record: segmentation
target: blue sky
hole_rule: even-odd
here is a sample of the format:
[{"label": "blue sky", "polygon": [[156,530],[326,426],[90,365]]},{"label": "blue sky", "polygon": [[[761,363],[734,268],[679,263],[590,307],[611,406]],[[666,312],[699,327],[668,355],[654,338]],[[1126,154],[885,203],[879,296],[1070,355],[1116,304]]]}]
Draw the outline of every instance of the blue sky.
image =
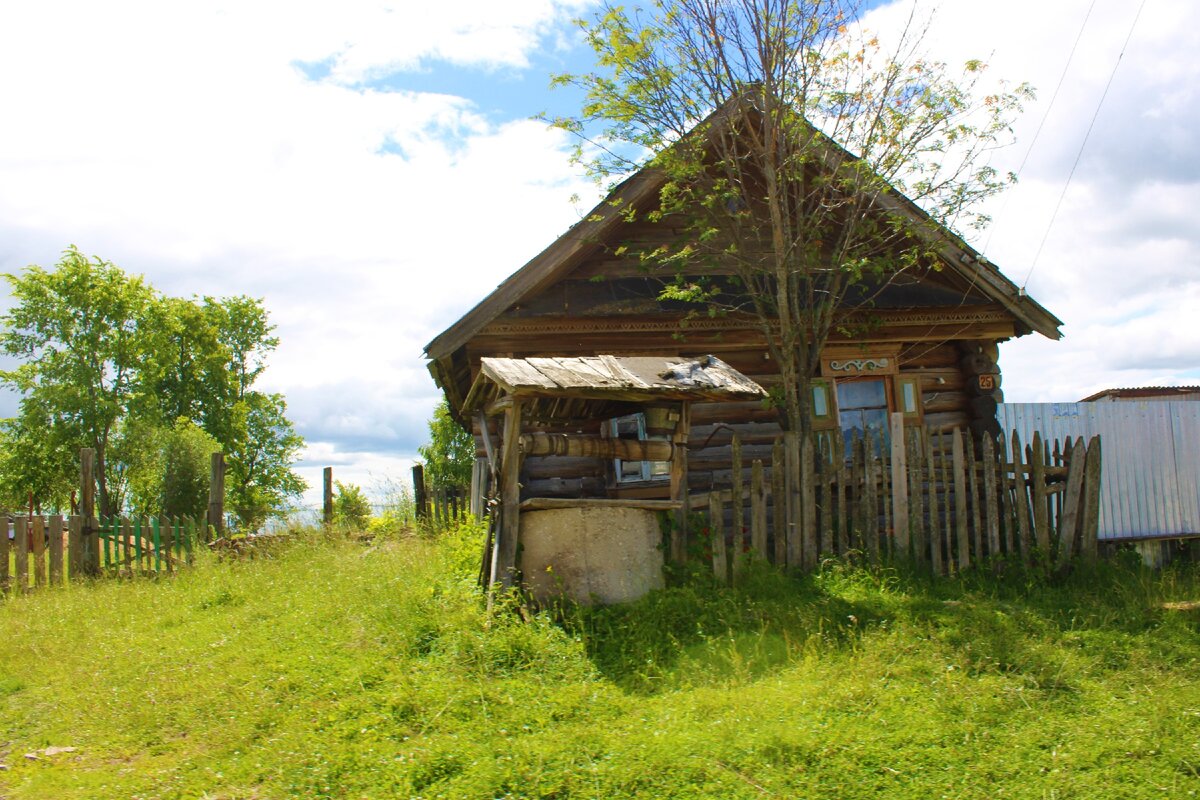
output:
[{"label": "blue sky", "polygon": [[[548,89],[550,73],[587,69],[592,61],[571,20],[596,8],[590,0],[460,0],[452,4],[347,2],[323,6],[279,2],[47,1],[0,4],[0,272],[51,264],[69,243],[142,274],[165,293],[263,296],[283,342],[263,380],[267,388],[284,393],[309,447],[301,470],[316,486],[322,465],[365,486],[407,472],[437,396],[421,356],[421,347],[588,210],[596,190],[569,161],[570,140],[531,117],[576,110],[578,95]],[[1200,206],[1200,60],[1200,11],[1191,0],[1157,0],[1147,3],[1028,289],[1066,322],[1063,343],[1027,337],[1002,348],[1006,395],[1014,401],[1073,400],[1104,387],[1196,381],[1200,359],[1200,238],[1193,211]],[[1027,271],[1136,11],[1126,0],[1098,0],[1021,183],[998,210],[986,255],[1018,281]],[[1019,145],[995,155],[995,166],[1015,169],[1044,113],[1091,0],[1011,0],[1006,4],[941,3],[926,41],[931,56],[955,63],[975,56],[991,60],[993,75],[1034,82],[1041,92],[1016,128]],[[912,4],[876,1],[866,23],[885,35],[905,19]]]}]

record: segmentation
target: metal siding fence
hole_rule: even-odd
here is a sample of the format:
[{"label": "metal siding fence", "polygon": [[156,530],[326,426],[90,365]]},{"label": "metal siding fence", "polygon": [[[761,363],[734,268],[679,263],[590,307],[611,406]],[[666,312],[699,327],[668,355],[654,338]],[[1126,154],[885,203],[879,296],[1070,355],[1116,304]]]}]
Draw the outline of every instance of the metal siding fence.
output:
[{"label": "metal siding fence", "polygon": [[1101,482],[1099,538],[1108,540],[1200,534],[1200,442],[1200,402],[1142,401],[1105,403],[1000,404],[996,415],[1003,431],[1017,431],[1025,442],[1037,429],[1049,440],[1101,435],[1104,463]]}]

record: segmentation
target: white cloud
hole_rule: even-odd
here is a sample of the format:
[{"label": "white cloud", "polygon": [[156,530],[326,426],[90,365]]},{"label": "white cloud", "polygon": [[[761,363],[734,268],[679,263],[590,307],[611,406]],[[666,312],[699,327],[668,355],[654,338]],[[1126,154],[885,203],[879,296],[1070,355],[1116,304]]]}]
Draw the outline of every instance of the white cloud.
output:
[{"label": "white cloud", "polygon": [[[142,274],[169,294],[263,295],[283,341],[263,384],[289,396],[291,414],[311,440],[307,459],[333,459],[336,445],[365,464],[403,466],[420,440],[437,394],[420,358],[422,345],[577,218],[570,196],[591,191],[570,164],[564,136],[526,118],[541,107],[537,97],[506,119],[484,114],[464,96],[375,89],[367,81],[401,69],[434,69],[447,63],[487,71],[523,68],[534,48],[559,46],[564,26],[579,9],[577,0],[520,2],[418,3],[22,3],[0,8],[0,210],[0,268],[13,271],[29,263],[51,264],[69,242]],[[315,80],[304,65],[327,64],[328,78]]]},{"label": "white cloud", "polygon": [[[1196,158],[1200,108],[1200,8],[1188,0],[1161,0],[1144,6],[1053,227],[1047,226],[1139,7],[1116,0],[1097,1],[1063,83],[1017,187],[993,206],[994,228],[975,243],[1019,285],[1029,275],[1028,292],[1064,320],[1065,340],[1051,343],[1035,335],[1017,340],[1002,349],[1006,398],[1016,401],[1071,401],[1108,386],[1197,382],[1200,377],[1200,340],[1189,325],[1200,313],[1200,230],[1194,225],[1194,210],[1200,202],[1200,161]],[[991,76],[1034,83],[1039,95],[1016,126],[1018,144],[996,155],[995,166],[1016,170],[1045,114],[1091,0],[1070,0],[1051,3],[1014,0],[1003,4],[945,3],[938,9],[927,43],[932,54],[952,65],[974,56],[989,61]],[[880,30],[896,25],[912,4],[904,1],[879,11],[868,22]]]}]

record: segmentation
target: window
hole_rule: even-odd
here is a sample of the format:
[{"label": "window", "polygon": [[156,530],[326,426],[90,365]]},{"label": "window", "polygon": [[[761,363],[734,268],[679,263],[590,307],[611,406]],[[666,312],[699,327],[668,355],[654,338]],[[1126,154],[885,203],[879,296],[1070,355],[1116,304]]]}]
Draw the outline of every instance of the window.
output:
[{"label": "window", "polygon": [[881,378],[840,381],[836,384],[839,424],[848,453],[853,443],[869,435],[877,442],[881,433],[886,441],[889,430],[889,406],[886,380]]},{"label": "window", "polygon": [[[670,463],[665,461],[630,461],[614,458],[614,466],[617,483],[627,483],[669,479],[671,470]],[[647,434],[644,414],[639,413],[617,418],[609,421],[611,437],[616,438],[642,440],[670,440],[669,436]]]},{"label": "window", "polygon": [[921,424],[922,418],[921,384],[919,376],[900,374],[898,367],[897,351],[883,349],[867,352],[856,350],[834,351],[822,360],[821,377],[813,379],[811,404],[813,429],[823,448],[830,448],[833,443],[833,431],[840,430],[848,452],[854,441],[868,435],[873,436],[878,445],[881,436],[886,443],[890,436],[890,413],[901,412],[907,425]]}]

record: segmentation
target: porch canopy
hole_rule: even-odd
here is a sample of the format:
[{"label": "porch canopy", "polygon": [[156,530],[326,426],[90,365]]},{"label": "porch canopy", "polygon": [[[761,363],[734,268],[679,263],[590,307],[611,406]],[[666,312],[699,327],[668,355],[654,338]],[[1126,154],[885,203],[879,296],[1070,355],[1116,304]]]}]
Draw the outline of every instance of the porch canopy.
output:
[{"label": "porch canopy", "polygon": [[548,421],[554,420],[603,418],[626,413],[630,404],[766,399],[767,393],[762,387],[713,355],[696,358],[669,356],[648,356],[626,357],[600,355],[589,357],[482,358],[480,370],[465,399],[464,411],[470,413],[479,410],[496,412],[507,398],[522,399],[526,418]]}]

